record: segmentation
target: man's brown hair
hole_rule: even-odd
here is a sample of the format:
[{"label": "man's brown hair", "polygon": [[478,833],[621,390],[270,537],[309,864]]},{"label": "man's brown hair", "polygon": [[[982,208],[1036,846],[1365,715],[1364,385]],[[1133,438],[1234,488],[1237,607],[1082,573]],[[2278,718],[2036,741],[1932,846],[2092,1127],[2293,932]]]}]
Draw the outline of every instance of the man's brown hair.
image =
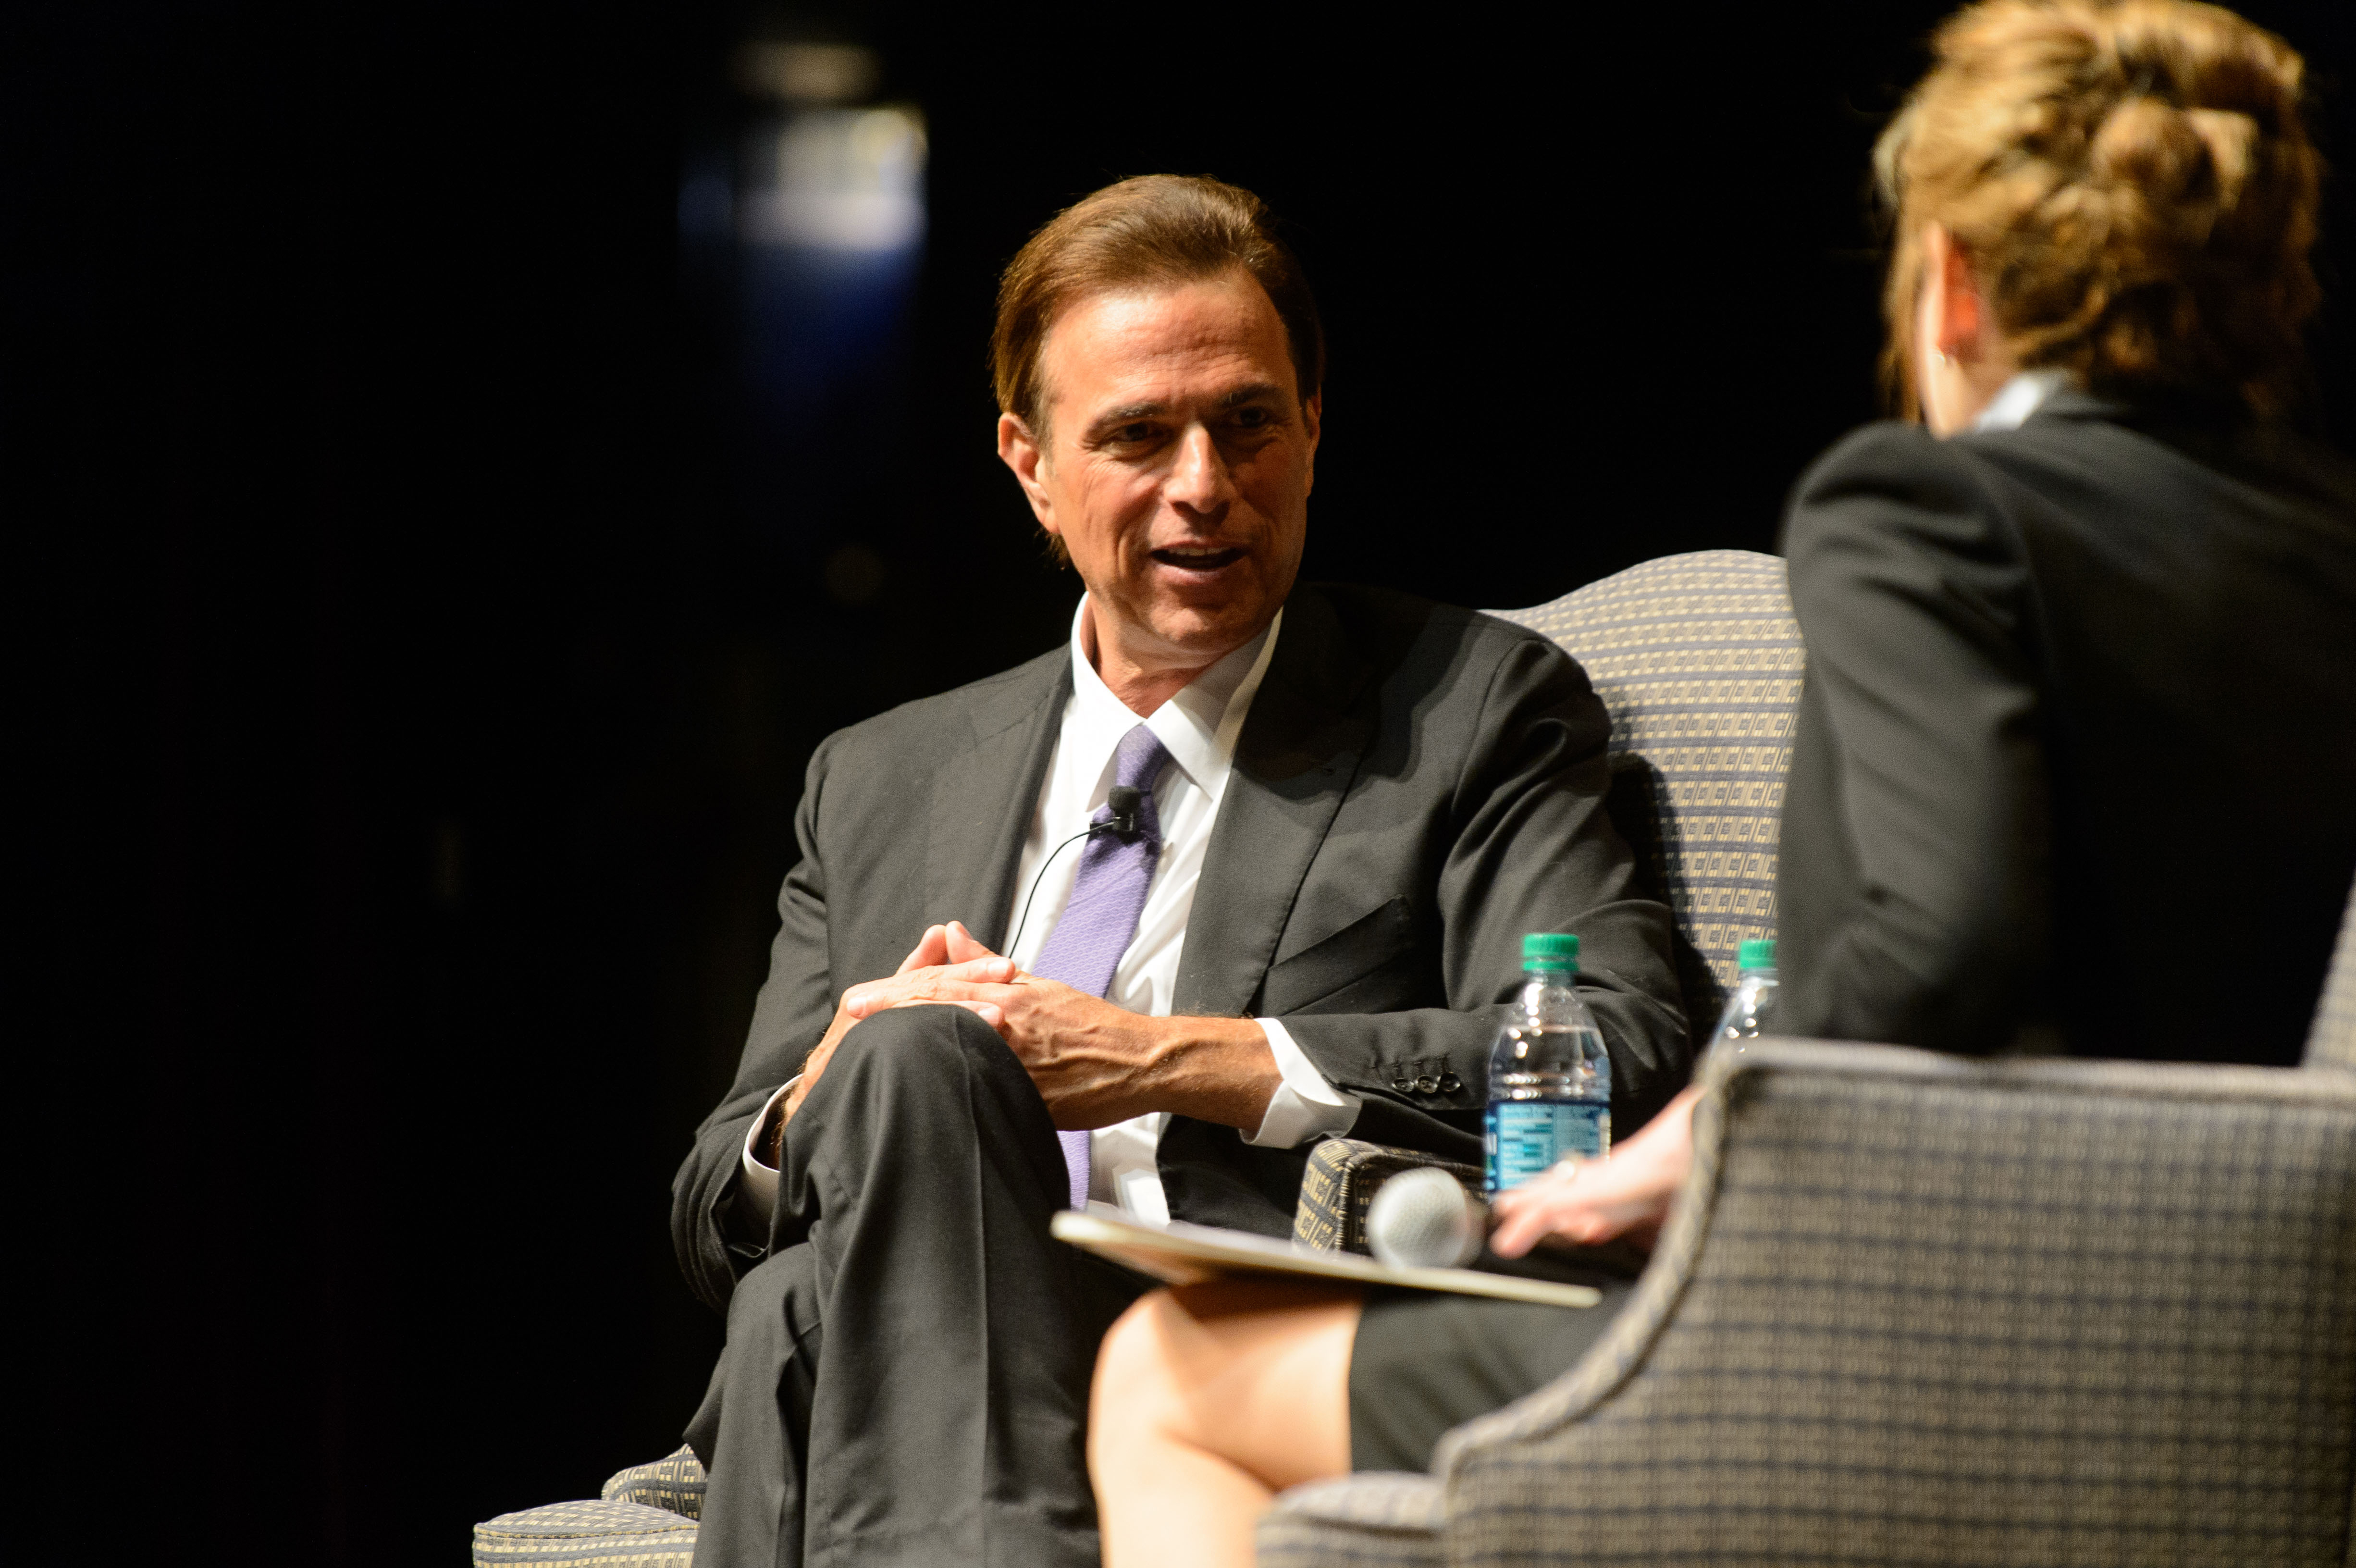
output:
[{"label": "man's brown hair", "polygon": [[1059,315],[1081,299],[1114,290],[1201,281],[1241,269],[1262,285],[1284,328],[1302,403],[1321,388],[1325,348],[1316,305],[1296,256],[1276,234],[1272,216],[1258,196],[1211,177],[1155,175],[1128,178],[1098,190],[1050,220],[1032,236],[1001,275],[991,365],[999,408],[1021,419],[1035,439],[1044,444],[1046,393],[1039,364],[1044,342]]},{"label": "man's brown hair", "polygon": [[1952,17],[1934,37],[1935,64],[1875,150],[1879,185],[1898,225],[1883,306],[1889,331],[1884,376],[1904,415],[1918,412],[1912,370],[1915,306],[1922,283],[1922,229],[1935,220],[1954,234],[2020,365],[2062,367],[2094,387],[2166,386],[2236,392],[2259,413],[2279,413],[2296,391],[2303,367],[2302,333],[2319,299],[2311,264],[2322,164],[2301,119],[2302,60],[2282,39],[2219,7],[2180,0],[1983,0]]}]

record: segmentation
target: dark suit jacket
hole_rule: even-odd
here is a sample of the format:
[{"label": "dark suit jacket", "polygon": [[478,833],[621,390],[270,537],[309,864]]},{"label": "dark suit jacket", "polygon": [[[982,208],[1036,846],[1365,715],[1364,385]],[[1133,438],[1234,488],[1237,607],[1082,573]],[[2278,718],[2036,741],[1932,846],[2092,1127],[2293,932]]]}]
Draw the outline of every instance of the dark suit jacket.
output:
[{"label": "dark suit jacket", "polygon": [[[1303,585],[1291,596],[1274,654],[1242,733],[1192,908],[1173,1004],[1180,1014],[1278,1017],[1330,1080],[1365,1098],[1354,1135],[1477,1159],[1488,1048],[1519,978],[1519,940],[1526,931],[1569,930],[1582,937],[1582,984],[1613,1058],[1616,1125],[1633,1130],[1685,1082],[1690,1065],[1664,907],[1634,891],[1632,855],[1606,814],[1608,717],[1578,666],[1542,636],[1476,613],[1372,589]],[[1004,937],[1019,858],[1072,686],[1066,647],[1005,673],[894,711],[831,736],[813,757],[796,823],[802,855],[780,895],[781,926],[734,1086],[704,1124],[675,1185],[674,1232],[684,1269],[708,1300],[724,1300],[736,1267],[722,1235],[748,1122],[821,1036],[844,988],[893,972],[928,923],[958,918],[993,946]],[[1279,1234],[1288,1233],[1307,1151],[1253,1148],[1233,1128],[1172,1117],[1158,1160],[1173,1217]]]},{"label": "dark suit jacket", "polygon": [[1871,425],[1839,444],[1801,481],[1786,527],[1791,585],[1809,661],[1783,822],[1779,897],[1786,1026],[1794,1032],[1978,1053],[2008,1047],[2115,1058],[2297,1061],[2356,865],[2356,473],[2334,456],[2215,405],[2124,403],[2065,391],[2018,430],[1935,440],[1915,425]]}]

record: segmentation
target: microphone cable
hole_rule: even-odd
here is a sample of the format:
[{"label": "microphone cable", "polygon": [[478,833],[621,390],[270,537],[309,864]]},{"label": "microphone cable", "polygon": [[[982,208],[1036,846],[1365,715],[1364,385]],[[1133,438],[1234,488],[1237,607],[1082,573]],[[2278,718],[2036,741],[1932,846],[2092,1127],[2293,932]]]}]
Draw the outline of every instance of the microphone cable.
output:
[{"label": "microphone cable", "polygon": [[1027,921],[1028,913],[1046,871],[1063,849],[1080,840],[1092,838],[1100,832],[1112,832],[1126,837],[1140,832],[1138,818],[1144,792],[1132,786],[1114,786],[1108,792],[1108,805],[1112,814],[1107,822],[1097,822],[1060,843],[1043,862],[1027,895],[1012,938],[1008,940],[1006,955],[1011,960]]}]

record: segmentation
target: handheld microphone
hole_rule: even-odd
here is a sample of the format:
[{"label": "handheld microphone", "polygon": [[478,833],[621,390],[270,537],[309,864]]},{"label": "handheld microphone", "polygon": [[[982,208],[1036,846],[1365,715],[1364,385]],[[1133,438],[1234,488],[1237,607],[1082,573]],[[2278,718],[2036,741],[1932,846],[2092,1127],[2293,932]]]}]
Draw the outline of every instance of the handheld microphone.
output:
[{"label": "handheld microphone", "polygon": [[1142,831],[1139,818],[1145,793],[1134,786],[1116,785],[1108,790],[1108,804],[1110,820],[1095,823],[1060,843],[1043,862],[1024,899],[1023,908],[1013,934],[1005,946],[1010,956],[1017,947],[1041,881],[1058,854],[1072,843],[1105,832],[1115,832],[1126,839]]},{"label": "handheld microphone", "polygon": [[1487,1233],[1487,1206],[1444,1170],[1425,1166],[1402,1172],[1383,1183],[1368,1208],[1365,1230],[1371,1251],[1379,1261],[1395,1267],[1461,1267],[1479,1255]]}]

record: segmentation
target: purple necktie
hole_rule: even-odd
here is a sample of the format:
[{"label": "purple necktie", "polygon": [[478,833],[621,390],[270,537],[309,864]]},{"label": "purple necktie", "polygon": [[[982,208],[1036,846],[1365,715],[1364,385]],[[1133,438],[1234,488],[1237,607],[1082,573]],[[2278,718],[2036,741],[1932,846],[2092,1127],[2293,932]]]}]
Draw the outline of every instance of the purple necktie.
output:
[{"label": "purple necktie", "polygon": [[[1108,991],[1121,958],[1134,937],[1162,846],[1152,788],[1171,756],[1147,725],[1141,723],[1125,735],[1116,749],[1113,787],[1128,786],[1141,791],[1137,833],[1107,832],[1093,835],[1084,843],[1076,881],[1068,903],[1032,967],[1032,972],[1101,997]],[[1085,1210],[1090,1175],[1090,1133],[1080,1131],[1057,1133],[1070,1180],[1071,1208]],[[1093,822],[1108,822],[1113,815],[1109,804],[1095,812]]]}]

